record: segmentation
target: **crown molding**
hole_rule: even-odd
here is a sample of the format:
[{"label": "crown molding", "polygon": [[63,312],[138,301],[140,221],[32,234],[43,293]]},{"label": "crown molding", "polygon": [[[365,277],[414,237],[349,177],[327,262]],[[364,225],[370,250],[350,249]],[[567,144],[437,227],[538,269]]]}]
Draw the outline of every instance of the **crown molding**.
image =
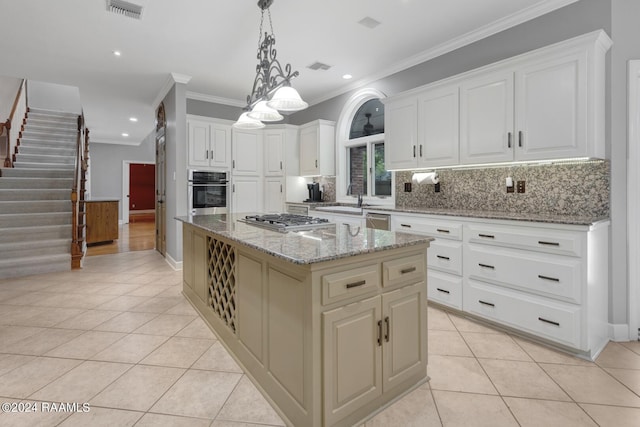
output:
[{"label": "crown molding", "polygon": [[246,101],[220,97],[191,91],[186,91],[186,98],[190,99],[219,104],[242,108],[246,106]]},{"label": "crown molding", "polygon": [[187,84],[191,79],[192,77],[188,75],[170,72],[168,76],[160,90],[156,96],[152,104],[153,108],[157,108],[167,94],[171,89],[175,83]]},{"label": "crown molding", "polygon": [[543,15],[573,3],[580,0],[547,0],[508,16],[499,19],[491,23],[434,47],[421,52],[398,63],[393,66],[382,70],[334,91],[329,92],[324,95],[309,102],[310,106],[320,103],[353,90],[361,88],[381,79],[455,50]]}]

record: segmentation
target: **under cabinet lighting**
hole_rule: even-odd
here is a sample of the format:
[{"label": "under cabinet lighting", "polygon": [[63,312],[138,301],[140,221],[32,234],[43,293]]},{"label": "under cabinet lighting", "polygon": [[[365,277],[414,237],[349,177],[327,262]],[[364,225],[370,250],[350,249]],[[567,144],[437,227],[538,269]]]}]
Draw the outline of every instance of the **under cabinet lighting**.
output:
[{"label": "under cabinet lighting", "polygon": [[121,135],[124,137],[128,137],[130,135],[127,133],[122,133]]},{"label": "under cabinet lighting", "polygon": [[114,50],[113,53],[114,56],[119,57],[121,56],[121,52],[117,50]]},{"label": "under cabinet lighting", "polygon": [[353,78],[351,77],[354,77],[350,74],[345,74],[341,77],[346,80]]},{"label": "under cabinet lighting", "polygon": [[554,159],[535,161],[518,161],[508,162],[492,163],[470,164],[460,165],[444,166],[430,167],[422,169],[411,168],[403,169],[394,169],[388,170],[394,172],[428,170],[456,170],[467,169],[490,168],[497,168],[513,166],[535,166],[557,164],[569,164],[593,162],[602,162],[604,159],[584,157],[576,158]]},{"label": "under cabinet lighting", "polygon": [[132,122],[136,122],[139,120],[135,117],[131,117],[128,119]]}]

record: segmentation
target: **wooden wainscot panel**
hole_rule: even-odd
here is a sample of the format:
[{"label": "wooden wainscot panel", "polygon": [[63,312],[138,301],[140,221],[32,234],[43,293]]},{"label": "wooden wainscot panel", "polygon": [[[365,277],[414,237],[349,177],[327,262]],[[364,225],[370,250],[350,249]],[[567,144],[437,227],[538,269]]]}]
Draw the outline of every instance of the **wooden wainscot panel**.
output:
[{"label": "wooden wainscot panel", "polygon": [[264,364],[263,333],[263,315],[264,295],[263,262],[249,257],[244,254],[238,254],[237,285],[236,289],[238,308],[238,335],[240,340],[261,365]]}]

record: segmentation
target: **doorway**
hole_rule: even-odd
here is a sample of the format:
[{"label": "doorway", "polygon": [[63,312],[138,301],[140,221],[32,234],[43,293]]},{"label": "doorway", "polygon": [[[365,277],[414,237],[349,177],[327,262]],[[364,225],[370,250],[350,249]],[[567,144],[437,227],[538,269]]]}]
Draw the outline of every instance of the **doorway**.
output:
[{"label": "doorway", "polygon": [[156,164],[155,168],[156,194],[155,200],[156,206],[156,225],[155,229],[156,235],[156,250],[165,257],[166,251],[166,164],[165,160],[166,150],[166,120],[164,104],[161,103],[156,113]]}]

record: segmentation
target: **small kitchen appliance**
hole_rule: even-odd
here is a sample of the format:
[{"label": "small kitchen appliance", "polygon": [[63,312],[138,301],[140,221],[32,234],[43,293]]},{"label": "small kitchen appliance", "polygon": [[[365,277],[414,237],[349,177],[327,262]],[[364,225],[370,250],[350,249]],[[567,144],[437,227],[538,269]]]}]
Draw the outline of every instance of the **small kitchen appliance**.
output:
[{"label": "small kitchen appliance", "polygon": [[309,193],[309,198],[304,201],[309,202],[321,202],[322,200],[322,192],[320,191],[320,187],[319,183],[308,183],[307,186]]}]

